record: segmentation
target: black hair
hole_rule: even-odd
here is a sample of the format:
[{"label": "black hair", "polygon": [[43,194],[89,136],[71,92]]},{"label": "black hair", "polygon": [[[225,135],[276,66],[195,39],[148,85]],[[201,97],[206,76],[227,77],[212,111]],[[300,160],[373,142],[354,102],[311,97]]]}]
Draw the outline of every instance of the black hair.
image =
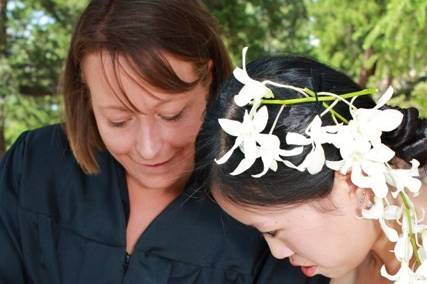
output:
[{"label": "black hair", "polygon": [[[224,118],[241,121],[245,110],[250,110],[251,105],[244,108],[239,107],[234,104],[233,97],[242,89],[242,84],[232,76],[225,82],[217,99],[208,107],[204,124],[198,138],[196,145],[196,169],[209,189],[213,184],[221,195],[236,203],[257,206],[266,206],[284,204],[294,204],[325,197],[330,193],[334,179],[334,171],[324,166],[320,172],[314,175],[290,168],[280,163],[276,172],[270,170],[260,178],[254,178],[250,175],[260,173],[264,167],[259,158],[250,169],[236,176],[229,175],[243,158],[243,153],[237,149],[225,164],[219,165],[212,161],[221,157],[234,143],[235,138],[225,133],[221,128],[218,122],[218,118]],[[279,56],[275,57],[267,57],[253,61],[246,66],[249,76],[259,81],[270,80],[279,83],[308,88],[315,92],[331,92],[337,94],[342,94],[362,90],[359,86],[346,75],[312,59],[298,56]],[[316,103],[287,106],[283,109],[273,133],[281,139],[281,149],[290,149],[285,140],[286,134],[291,132],[303,133],[314,117],[325,109],[321,103]],[[408,115],[400,128],[386,136],[386,142],[390,147],[396,150],[406,149],[404,159],[409,161],[413,156],[408,149],[426,137],[426,122],[418,119],[417,114],[412,110],[403,112]],[[299,93],[288,89],[271,87],[276,99],[286,99],[302,97]],[[327,160],[341,160],[339,152],[333,145],[324,144],[325,155]],[[370,108],[376,105],[370,95],[357,98],[354,104],[358,107]],[[269,119],[265,132],[270,129],[276,117],[281,106],[268,105]],[[312,147],[304,147],[303,154],[293,157],[285,157],[295,165],[299,165],[310,151]],[[348,119],[352,118],[347,104],[339,103],[333,109]],[[424,157],[425,164],[427,152],[426,141],[416,155]],[[322,117],[323,125],[334,124],[332,118],[329,114]],[[421,124],[424,130],[416,130]]]}]

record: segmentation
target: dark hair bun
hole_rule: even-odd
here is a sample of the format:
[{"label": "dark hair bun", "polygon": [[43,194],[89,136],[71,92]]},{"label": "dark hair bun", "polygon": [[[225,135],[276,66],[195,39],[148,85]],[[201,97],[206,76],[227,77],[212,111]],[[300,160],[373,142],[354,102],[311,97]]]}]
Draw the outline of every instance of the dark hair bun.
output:
[{"label": "dark hair bun", "polygon": [[427,120],[419,118],[419,113],[417,109],[412,107],[407,109],[403,109],[396,107],[386,107],[396,109],[403,113],[403,119],[401,125],[394,131],[386,133],[382,136],[383,142],[395,151],[397,156],[405,161],[409,162],[413,159],[417,159],[423,167],[427,162]]}]

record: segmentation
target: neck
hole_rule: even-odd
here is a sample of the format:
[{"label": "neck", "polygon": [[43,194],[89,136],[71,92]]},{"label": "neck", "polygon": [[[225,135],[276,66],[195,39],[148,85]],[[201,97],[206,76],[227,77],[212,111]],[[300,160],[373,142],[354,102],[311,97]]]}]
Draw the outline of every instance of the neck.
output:
[{"label": "neck", "polygon": [[169,186],[165,187],[149,187],[142,184],[130,176],[128,175],[126,178],[127,182],[127,186],[129,194],[130,199],[141,197],[142,198],[148,198],[152,197],[155,198],[160,197],[164,197],[168,196],[172,198],[176,197],[182,193],[187,182],[189,178],[189,176],[182,177],[175,182]]}]

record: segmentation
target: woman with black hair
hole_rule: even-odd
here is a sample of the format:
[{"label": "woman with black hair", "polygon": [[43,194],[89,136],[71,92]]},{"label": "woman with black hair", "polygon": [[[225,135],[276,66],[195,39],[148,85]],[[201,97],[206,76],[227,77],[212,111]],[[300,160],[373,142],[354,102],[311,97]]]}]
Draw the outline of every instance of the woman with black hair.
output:
[{"label": "woman with black hair", "polygon": [[235,68],[234,77],[226,81],[217,99],[209,110],[197,142],[200,167],[211,165],[207,182],[214,198],[227,213],[242,223],[257,229],[263,234],[274,256],[279,259],[289,258],[291,264],[301,267],[302,272],[309,277],[319,274],[332,278],[331,283],[385,283],[385,278],[400,283],[426,283],[425,247],[422,243],[427,231],[422,219],[421,211],[427,208],[427,187],[416,178],[418,167],[427,163],[427,122],[419,118],[416,109],[391,109],[385,105],[391,94],[391,89],[376,104],[371,98],[372,90],[363,90],[344,74],[308,58],[292,56],[267,57],[253,61],[246,66],[244,50],[243,69]]}]

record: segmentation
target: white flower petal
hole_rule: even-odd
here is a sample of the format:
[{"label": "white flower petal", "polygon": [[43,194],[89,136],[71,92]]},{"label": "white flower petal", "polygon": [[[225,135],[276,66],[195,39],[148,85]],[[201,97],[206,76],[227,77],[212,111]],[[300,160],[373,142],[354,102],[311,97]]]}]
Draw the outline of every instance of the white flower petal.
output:
[{"label": "white flower petal", "polygon": [[273,160],[270,166],[270,169],[274,171],[275,172],[276,172],[278,168],[278,164],[276,160]]},{"label": "white flower petal", "polygon": [[243,141],[242,148],[241,146],[242,151],[245,155],[245,157],[254,156],[256,159],[258,156],[256,142],[256,140],[252,137],[246,137]]},{"label": "white flower petal", "polygon": [[295,147],[295,148],[288,150],[280,149],[279,151],[279,155],[285,157],[295,156],[301,154],[303,151],[303,147]]},{"label": "white flower petal", "polygon": [[398,239],[394,248],[394,253],[396,257],[400,262],[405,261],[409,261],[411,258],[413,253],[413,249],[409,239],[408,238],[408,237],[403,235],[402,237],[398,238]]},{"label": "white flower petal", "polygon": [[286,166],[290,168],[295,169],[301,172],[302,172],[306,169],[298,166],[297,166],[291,162],[287,160],[281,160],[281,163],[282,161],[285,165]]},{"label": "white flower petal", "polygon": [[309,172],[309,173],[313,175],[319,173],[322,169],[325,163],[325,156],[323,147],[320,145],[316,145],[315,149],[312,153],[311,162],[307,167],[307,169]]},{"label": "white flower petal", "polygon": [[268,155],[261,155],[261,157],[263,164],[264,167],[262,172],[258,174],[252,175],[252,177],[256,178],[263,177],[261,176],[265,175],[272,165],[274,160],[274,158]]},{"label": "white flower petal", "polygon": [[312,140],[305,137],[305,136],[298,133],[292,132],[288,132],[286,136],[286,143],[289,145],[308,145],[312,143]]},{"label": "white flower petal", "polygon": [[309,125],[306,132],[308,132],[307,134],[311,132],[311,133],[315,133],[316,137],[320,132],[321,126],[322,125],[322,121],[319,115],[316,115],[313,119],[313,120]]},{"label": "white flower petal", "polygon": [[379,129],[384,132],[388,132],[393,130],[397,128],[401,123],[403,118],[403,114],[399,111],[394,109],[388,109],[380,111],[379,115],[376,116],[375,121],[376,124]]},{"label": "white flower petal", "polygon": [[391,98],[394,92],[393,87],[391,86],[389,86],[383,95],[382,95],[378,101],[376,106],[374,107],[377,109],[378,109],[385,105]]},{"label": "white flower petal", "polygon": [[244,85],[249,84],[253,82],[253,79],[250,78],[246,71],[238,67],[236,67],[233,71],[233,75],[235,78],[237,80]]},{"label": "white flower petal", "polygon": [[256,112],[254,116],[253,123],[255,130],[259,133],[263,131],[267,124],[269,115],[268,114],[267,106],[264,105]]},{"label": "white flower petal", "polygon": [[418,160],[414,159],[413,159],[410,161],[411,165],[411,175],[414,176],[419,176],[419,171],[418,169],[420,165],[420,162]]},{"label": "white flower petal", "polygon": [[422,182],[418,178],[408,177],[406,179],[405,177],[404,184],[406,188],[408,188],[409,191],[413,193],[418,193],[422,186]]},{"label": "white flower petal", "polygon": [[385,220],[399,220],[402,214],[402,208],[398,206],[392,205],[385,207],[383,218],[384,217]]},{"label": "white flower petal", "polygon": [[229,174],[231,175],[238,175],[242,173],[251,167],[256,160],[256,157],[254,156],[248,156],[250,157],[245,157],[239,164],[234,171]]},{"label": "white flower petal", "polygon": [[371,188],[376,196],[380,198],[385,198],[388,192],[388,188],[383,175],[375,176],[367,176],[362,173],[361,168],[357,166],[353,166],[351,176],[352,183],[361,188]]},{"label": "white flower petal", "polygon": [[226,163],[233,153],[236,148],[239,147],[242,141],[243,140],[239,137],[237,138],[236,138],[235,142],[231,149],[226,152],[220,159],[215,159],[215,162],[218,164],[222,164]]},{"label": "white flower petal", "polygon": [[242,128],[242,123],[234,120],[226,119],[218,119],[218,121],[222,129],[228,134],[232,136],[239,136],[241,132]]},{"label": "white flower petal", "polygon": [[385,220],[383,218],[379,218],[379,222],[382,229],[387,238],[392,242],[395,242],[399,239],[397,231],[386,224]]},{"label": "white flower petal", "polygon": [[367,158],[368,158],[373,161],[384,163],[389,161],[395,156],[395,152],[384,144],[378,144],[380,145],[375,145],[367,154]]},{"label": "white flower petal", "polygon": [[[336,171],[340,171],[341,173],[341,170],[344,164],[344,160],[334,161],[328,161],[327,159],[325,163],[328,168],[329,168]],[[347,172],[347,171],[343,173],[344,174],[348,173]]]},{"label": "white flower petal", "polygon": [[250,87],[250,85],[245,85],[240,91],[237,95],[234,96],[234,101],[238,106],[242,107],[250,103],[253,98],[252,94],[252,90]]}]

